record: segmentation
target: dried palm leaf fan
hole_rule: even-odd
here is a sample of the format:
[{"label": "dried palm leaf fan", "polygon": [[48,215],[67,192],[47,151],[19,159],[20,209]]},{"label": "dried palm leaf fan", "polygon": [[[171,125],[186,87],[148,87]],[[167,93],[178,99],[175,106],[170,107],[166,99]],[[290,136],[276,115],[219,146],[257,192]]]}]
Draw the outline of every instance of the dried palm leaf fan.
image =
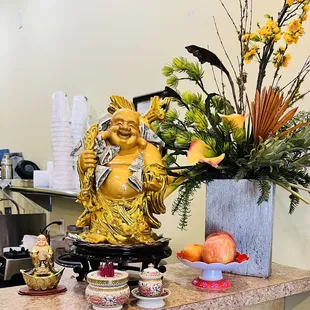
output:
[{"label": "dried palm leaf fan", "polygon": [[120,96],[111,96],[110,98],[111,102],[108,107],[108,111],[110,114],[114,114],[117,110],[122,109],[129,109],[135,111],[135,109],[134,104],[125,98]]},{"label": "dried palm leaf fan", "polygon": [[[149,109],[147,112],[140,116],[140,122],[145,124],[149,127],[151,127],[150,124],[158,119],[163,120],[165,117],[166,112],[169,107],[169,104],[172,98],[165,98],[162,101],[158,96],[150,97],[151,104]],[[136,111],[134,104],[130,101],[123,97],[119,96],[111,96],[110,99],[111,101],[108,107],[108,112],[113,115],[117,111],[121,109],[128,109]]]},{"label": "dried palm leaf fan", "polygon": [[271,87],[268,90],[264,88],[261,95],[257,90],[254,102],[249,103],[248,97],[247,102],[250,111],[253,134],[254,144],[257,145],[259,144],[260,140],[265,141],[268,137],[273,136],[281,137],[292,132],[297,129],[303,127],[309,123],[302,123],[290,128],[287,130],[276,135],[282,126],[292,119],[296,112],[298,107],[294,108],[289,111],[284,115],[284,114],[290,106],[290,98],[284,101],[284,97],[280,90],[276,90]]}]

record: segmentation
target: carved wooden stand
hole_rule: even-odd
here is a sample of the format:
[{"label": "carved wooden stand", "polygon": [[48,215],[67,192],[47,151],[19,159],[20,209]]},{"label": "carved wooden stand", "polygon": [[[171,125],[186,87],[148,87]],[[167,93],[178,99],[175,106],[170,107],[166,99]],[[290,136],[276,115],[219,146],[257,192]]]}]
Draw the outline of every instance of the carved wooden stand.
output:
[{"label": "carved wooden stand", "polygon": [[[140,267],[129,266],[128,263],[142,263],[142,269],[146,268],[149,263],[153,263],[155,267],[162,273],[166,271],[165,266],[158,266],[161,260],[172,255],[172,249],[168,246],[169,242],[167,239],[166,241],[160,241],[150,244],[124,245],[96,244],[92,244],[84,242],[73,242],[73,246],[69,254],[65,254],[56,259],[56,263],[64,267],[73,268],[74,272],[79,274],[76,281],[83,281],[88,272],[98,270],[100,263],[104,261],[114,262],[115,268],[119,270],[131,270],[140,271]],[[137,281],[129,281],[129,285],[133,285],[137,283]],[[90,264],[91,270],[89,267]]]}]

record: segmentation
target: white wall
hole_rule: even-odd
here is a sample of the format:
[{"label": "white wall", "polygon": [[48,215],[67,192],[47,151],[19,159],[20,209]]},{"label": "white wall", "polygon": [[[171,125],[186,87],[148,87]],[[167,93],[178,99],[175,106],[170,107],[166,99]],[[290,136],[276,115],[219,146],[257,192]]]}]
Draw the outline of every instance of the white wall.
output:
[{"label": "white wall", "polygon": [[[93,110],[94,121],[106,109],[110,95],[116,94],[124,96],[130,99],[134,96],[162,89],[165,85],[165,79],[161,74],[161,68],[176,56],[189,56],[183,47],[190,44],[208,46],[226,61],[214,30],[212,15],[216,17],[224,41],[234,63],[239,49],[234,31],[218,1],[204,0],[169,0],[146,1],[140,0],[123,1],[91,0],[0,0],[0,148],[8,147],[13,151],[23,151],[26,158],[35,162],[44,170],[46,161],[52,159],[50,132],[51,106],[51,96],[54,91],[61,89],[67,92],[70,100],[75,95],[82,94],[88,97]],[[309,269],[310,242],[310,208],[304,204],[300,205],[293,216],[288,215],[288,195],[278,188],[274,235],[274,261],[293,266]],[[162,216],[163,225],[161,232],[173,238],[171,243],[174,251],[181,249],[187,243],[202,242],[204,238],[204,214],[205,196],[203,188],[197,194],[192,204],[192,214],[187,232],[182,232],[177,229],[178,218],[169,215],[173,196],[167,200],[167,215]],[[288,80],[298,71],[309,52],[310,33],[298,45],[291,48],[293,55],[292,63],[286,71],[283,80]],[[66,218],[66,224],[72,224],[75,218],[81,211],[80,207],[66,201],[57,201],[50,219]],[[266,1],[268,0],[254,1],[254,24],[258,21],[264,22],[263,14],[267,13],[275,15],[283,0]],[[249,98],[253,97],[257,65],[254,63],[248,66],[250,75],[249,84]],[[234,18],[238,21],[238,0],[224,0]],[[18,10],[23,10],[23,28],[18,30],[17,19]],[[208,89],[214,89],[212,77],[207,70],[206,83]],[[304,100],[300,105],[302,109],[309,109],[309,101]],[[306,31],[310,32],[310,26],[306,23]]]}]

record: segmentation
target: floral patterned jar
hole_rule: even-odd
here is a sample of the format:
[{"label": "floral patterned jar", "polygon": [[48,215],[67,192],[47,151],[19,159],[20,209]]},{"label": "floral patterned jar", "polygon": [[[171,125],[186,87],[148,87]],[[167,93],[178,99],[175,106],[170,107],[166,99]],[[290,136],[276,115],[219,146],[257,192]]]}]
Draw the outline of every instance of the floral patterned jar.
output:
[{"label": "floral patterned jar", "polygon": [[162,279],[162,274],[156,269],[155,269],[153,264],[149,264],[147,268],[143,270],[140,274],[140,278],[141,278],[138,283],[138,287],[139,293],[141,296],[148,297],[156,297],[161,296],[163,288]]},{"label": "floral patterned jar", "polygon": [[86,288],[85,294],[87,301],[93,305],[93,309],[98,310],[108,309],[111,310],[117,310],[122,309],[123,304],[129,299],[130,291],[129,287],[127,283],[128,279],[128,273],[121,271],[115,270],[114,277],[103,277],[99,275],[97,271],[91,272],[87,275],[87,281],[89,284]]}]

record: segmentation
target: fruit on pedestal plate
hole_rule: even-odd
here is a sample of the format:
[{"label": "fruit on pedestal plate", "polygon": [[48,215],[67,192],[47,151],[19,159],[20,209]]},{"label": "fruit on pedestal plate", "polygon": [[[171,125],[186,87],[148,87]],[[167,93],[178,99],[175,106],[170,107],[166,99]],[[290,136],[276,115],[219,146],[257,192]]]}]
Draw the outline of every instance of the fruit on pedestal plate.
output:
[{"label": "fruit on pedestal plate", "polygon": [[202,259],[205,263],[220,263],[227,264],[235,260],[236,254],[236,244],[233,238],[229,233],[225,232],[218,232],[209,235],[206,240],[203,246]]},{"label": "fruit on pedestal plate", "polygon": [[184,259],[186,259],[192,262],[198,261],[202,261],[203,246],[199,244],[190,244],[186,246],[185,246],[181,253]]},{"label": "fruit on pedestal plate", "polygon": [[[219,232],[211,234],[207,237],[203,246],[195,244],[191,244],[185,247],[181,252],[177,253],[178,259],[185,265],[201,270],[200,276],[193,279],[192,284],[198,288],[210,290],[225,290],[230,288],[231,284],[229,280],[224,278],[222,272],[225,271],[230,271],[234,268],[238,267],[249,259],[248,255],[236,252],[236,244],[232,235],[227,232]],[[201,247],[202,247],[201,259],[199,259]]]}]

